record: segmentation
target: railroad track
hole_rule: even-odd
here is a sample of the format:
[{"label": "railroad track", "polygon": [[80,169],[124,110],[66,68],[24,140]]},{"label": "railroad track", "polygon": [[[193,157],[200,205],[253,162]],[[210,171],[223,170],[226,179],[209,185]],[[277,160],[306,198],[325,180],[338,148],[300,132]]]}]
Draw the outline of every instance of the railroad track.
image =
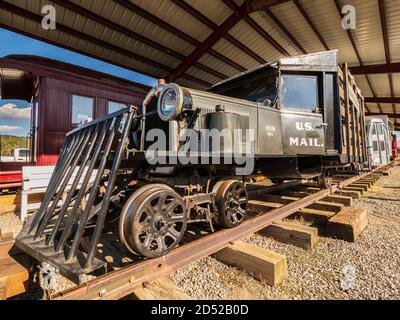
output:
[{"label": "railroad track", "polygon": [[142,288],[144,283],[151,283],[197,260],[217,253],[233,245],[239,240],[247,235],[257,232],[289,216],[296,214],[327,221],[345,206],[351,204],[351,198],[357,198],[384,174],[394,164],[391,163],[364,174],[355,176],[347,175],[339,175],[334,177],[334,183],[330,189],[320,190],[313,184],[300,184],[291,182],[277,187],[264,187],[254,188],[248,192],[251,200],[249,202],[250,211],[258,213],[250,217],[237,227],[232,229],[224,229],[198,237],[180,246],[163,257],[141,261],[127,260],[126,266],[116,269],[83,284],[57,294],[52,298],[56,300],[81,299],[106,299],[111,300],[120,299],[129,295],[137,289]]},{"label": "railroad track", "polygon": [[[130,294],[136,289],[142,287],[142,283],[148,283],[167,275],[197,260],[216,253],[247,235],[261,230],[282,219],[299,212],[303,209],[320,201],[325,202],[335,203],[334,194],[339,194],[337,201],[341,204],[349,195],[355,197],[366,189],[372,182],[376,182],[380,176],[390,168],[394,163],[380,167],[370,172],[355,176],[343,176],[335,177],[335,182],[330,189],[318,191],[316,187],[311,185],[299,185],[291,183],[277,188],[261,188],[250,193],[254,196],[282,191],[282,194],[296,194],[299,198],[282,205],[278,202],[278,208],[268,210],[270,204],[266,205],[263,214],[251,217],[234,229],[223,229],[207,235],[181,246],[162,257],[138,262],[115,271],[110,272],[82,285],[60,293],[53,298],[57,300],[74,299],[104,299],[111,300],[120,299]],[[309,195],[301,196],[303,190]],[[292,191],[293,188],[298,190],[300,186],[301,191]]]}]

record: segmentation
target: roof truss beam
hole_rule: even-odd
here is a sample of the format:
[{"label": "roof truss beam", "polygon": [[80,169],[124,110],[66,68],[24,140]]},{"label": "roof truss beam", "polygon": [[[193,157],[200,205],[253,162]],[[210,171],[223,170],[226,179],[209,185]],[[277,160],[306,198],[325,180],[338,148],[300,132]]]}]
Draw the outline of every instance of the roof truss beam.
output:
[{"label": "roof truss beam", "polygon": [[[381,27],[384,45],[385,53],[386,63],[390,63],[391,61],[390,51],[389,44],[387,28],[386,16],[384,2],[383,0],[378,0],[379,11],[380,17]],[[390,91],[390,93],[392,97],[394,96],[393,81],[392,74],[390,73],[389,72],[388,76]],[[393,113],[396,113],[395,106],[395,104],[392,104],[392,107]]]},{"label": "roof truss beam", "polygon": [[385,63],[387,64],[371,65],[363,65],[350,67],[351,72],[353,75],[366,74],[377,74],[392,73],[396,73],[400,72],[400,63]]},{"label": "roof truss beam", "polygon": [[[290,53],[283,47],[266,31],[253,19],[247,14],[243,18],[251,27],[269,43],[277,50],[283,55],[290,56]],[[224,3],[233,10],[236,14],[240,15],[239,11],[240,9],[238,5],[232,0],[223,0]],[[268,8],[269,6],[277,4],[277,2],[282,3],[282,1],[266,1],[259,0],[258,2],[262,4],[261,8]],[[246,4],[247,7],[247,3]]]},{"label": "roof truss beam", "polygon": [[309,17],[304,9],[298,0],[293,0],[293,2],[296,6],[298,10],[299,10],[303,17],[311,28],[325,49],[328,51],[330,50],[329,47],[318,30],[317,28]]},{"label": "roof truss beam", "polygon": [[171,72],[167,78],[168,81],[171,82],[177,79],[182,76],[187,69],[204,54],[227,32],[233,27],[247,14],[246,9],[243,4],[240,8],[240,16],[235,13],[232,14],[213,32],[184,60],[175,70]]},{"label": "roof truss beam", "polygon": [[[361,56],[359,52],[353,36],[350,29],[346,29],[346,32],[351,43],[354,51],[356,55],[359,62],[360,66],[364,66]],[[338,0],[334,0],[334,2],[340,17],[342,18],[345,16],[342,12],[342,7]],[[365,75],[366,80],[371,91],[373,95],[373,97],[377,97],[374,89],[368,76],[369,75]],[[382,112],[382,108],[379,102],[378,105],[380,112]],[[354,74],[353,71],[352,74]]]},{"label": "roof truss beam", "polygon": [[[83,16],[111,29],[113,29],[129,37],[147,45],[158,50],[175,58],[181,60],[185,59],[185,56],[174,50],[164,46],[133,31],[114,22],[80,6],[76,4],[69,0],[50,0],[55,4],[78,14]],[[197,62],[193,66],[201,70],[213,75],[218,78],[225,79],[227,76],[207,66]]]},{"label": "roof truss beam", "polygon": [[367,103],[387,103],[396,104],[400,104],[400,97],[365,97],[364,100]]},{"label": "roof truss beam", "polygon": [[[99,39],[87,34],[71,28],[60,23],[57,23],[57,30],[59,31],[84,40],[96,45],[121,54],[125,56],[129,57],[165,71],[166,72],[172,71],[171,68],[160,63],[132,52]],[[9,12],[25,18],[34,22],[41,24],[43,18],[42,16],[20,7],[4,1],[0,1],[0,9],[2,9]],[[210,86],[211,84],[205,81],[189,75],[183,76],[188,80],[199,84],[203,86]],[[142,73],[153,77],[156,76],[148,73],[148,72],[137,70]],[[70,48],[68,49],[71,50],[76,51],[76,49]]]},{"label": "roof truss beam", "polygon": [[264,10],[272,6],[278,5],[287,2],[291,0],[245,0],[246,8],[248,13]]},{"label": "roof truss beam", "polygon": [[[207,17],[187,3],[186,1],[182,0],[170,0],[175,4],[206,25],[214,31],[218,29],[219,26]],[[229,34],[227,33],[222,36],[234,45],[257,61],[262,64],[268,62],[260,56],[258,54],[251,50],[245,45]]]},{"label": "roof truss beam", "polygon": [[264,11],[271,19],[282,31],[291,41],[303,54],[307,54],[308,53],[304,48],[295,38],[289,31],[281,22],[272,12],[270,9],[265,9]]},{"label": "roof truss beam", "polygon": [[[197,47],[201,45],[201,42],[188,35],[177,28],[157,17],[148,12],[137,5],[128,0],[112,0],[115,2],[134,13],[140,15],[141,17],[166,30],[172,34],[190,43],[194,46]],[[242,72],[246,70],[244,67],[228,58],[213,49],[209,49],[208,53],[218,59],[224,62],[237,70]]]},{"label": "roof truss beam", "polygon": [[368,112],[370,113],[366,113],[366,116],[384,115],[388,116],[390,118],[398,119],[400,118],[400,114],[386,113],[380,113]]}]

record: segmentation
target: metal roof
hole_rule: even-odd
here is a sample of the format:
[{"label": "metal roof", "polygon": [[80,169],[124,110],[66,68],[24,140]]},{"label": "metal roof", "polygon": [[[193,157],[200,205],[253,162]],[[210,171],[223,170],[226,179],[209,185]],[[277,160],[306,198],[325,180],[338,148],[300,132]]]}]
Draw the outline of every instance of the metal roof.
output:
[{"label": "metal roof", "polygon": [[[177,0],[104,0],[100,1],[76,0],[0,0],[0,26],[81,53],[158,78],[164,78],[190,87],[202,89],[236,74],[283,57],[339,49],[339,63],[348,62],[365,99],[368,113],[386,113],[400,125],[400,1],[396,0]],[[44,30],[41,26],[42,17],[41,8],[49,3],[56,6],[57,30]],[[346,30],[341,27],[342,11],[344,5],[352,5],[356,10],[356,30]]]}]

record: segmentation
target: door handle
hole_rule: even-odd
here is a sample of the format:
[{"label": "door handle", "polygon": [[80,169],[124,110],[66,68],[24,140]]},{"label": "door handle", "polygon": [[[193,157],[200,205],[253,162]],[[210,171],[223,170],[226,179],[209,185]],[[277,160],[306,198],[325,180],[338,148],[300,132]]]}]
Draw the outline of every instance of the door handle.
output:
[{"label": "door handle", "polygon": [[329,125],[326,123],[322,123],[318,126],[315,127],[318,128],[326,127]]}]

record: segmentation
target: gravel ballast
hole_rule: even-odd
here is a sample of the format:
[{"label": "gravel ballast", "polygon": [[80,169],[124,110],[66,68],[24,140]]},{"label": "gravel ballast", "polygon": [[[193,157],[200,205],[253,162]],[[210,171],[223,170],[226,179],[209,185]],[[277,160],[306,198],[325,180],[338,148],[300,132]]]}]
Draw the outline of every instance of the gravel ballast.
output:
[{"label": "gravel ballast", "polygon": [[[369,224],[359,239],[353,243],[321,236],[315,248],[307,250],[255,234],[246,237],[242,241],[261,247],[269,249],[286,256],[287,260],[288,276],[278,287],[274,288],[255,279],[246,272],[226,265],[210,257],[202,259],[170,275],[170,279],[187,294],[194,299],[218,300],[227,299],[380,299],[400,299],[400,215],[400,165],[392,169],[390,176],[382,177],[373,188],[360,199],[353,202],[353,206],[366,209],[369,216]],[[0,228],[5,232],[13,231],[15,236],[22,226],[15,214],[1,215]],[[58,274],[57,279],[57,291],[62,291],[75,285]],[[297,219],[290,222],[306,225],[311,224],[303,219]],[[24,298],[39,298],[33,291]]]},{"label": "gravel ballast", "polygon": [[245,272],[225,265],[210,257],[198,261],[187,267],[181,269],[170,276],[173,282],[185,292],[195,299],[341,299],[400,299],[400,166],[392,168],[392,174],[379,180],[376,185],[359,200],[353,201],[353,206],[366,209],[369,216],[369,223],[359,239],[353,243],[321,236],[317,245],[311,250],[307,250],[288,244],[281,243],[269,238],[254,234],[243,239],[246,242],[286,255],[288,268],[288,277],[276,288],[261,283]]}]

